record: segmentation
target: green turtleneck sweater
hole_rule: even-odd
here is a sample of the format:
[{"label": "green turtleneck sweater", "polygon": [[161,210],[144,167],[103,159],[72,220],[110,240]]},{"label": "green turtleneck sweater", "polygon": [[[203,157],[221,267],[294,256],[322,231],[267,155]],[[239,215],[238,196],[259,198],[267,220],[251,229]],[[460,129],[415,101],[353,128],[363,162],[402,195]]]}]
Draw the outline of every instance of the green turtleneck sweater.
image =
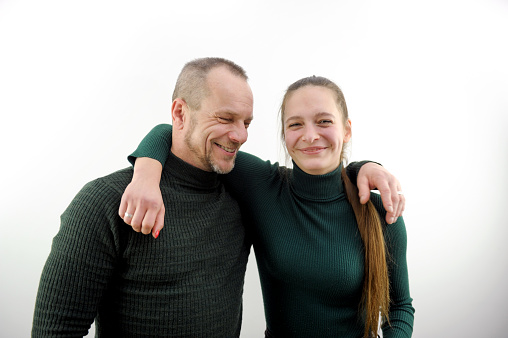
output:
[{"label": "green turtleneck sweater", "polygon": [[52,249],[42,273],[36,302],[32,332],[32,337],[84,337],[95,318],[96,337],[238,337],[240,332],[243,284],[249,247],[245,242],[245,234],[238,205],[217,178],[217,174],[200,170],[171,155],[165,165],[169,169],[162,172],[161,189],[166,208],[165,229],[156,240],[149,236],[134,232],[117,214],[122,194],[132,178],[132,168],[124,169],[86,184],[61,216],[61,227],[53,242]]},{"label": "green turtleneck sweater", "polygon": [[[263,161],[254,156],[240,152],[233,170],[230,174],[221,176],[229,190],[239,203],[247,230],[252,239],[256,256],[264,300],[267,328],[274,337],[363,337],[364,326],[358,311],[362,290],[364,271],[363,247],[353,210],[346,198],[340,175],[340,168],[328,174],[319,176],[306,174],[296,166],[293,170]],[[389,269],[391,305],[389,314],[391,327],[383,327],[384,338],[411,337],[414,315],[414,310],[410,296],[406,258],[406,231],[403,219],[399,218],[393,225],[383,225],[389,256]],[[155,158],[162,162],[171,146],[171,127],[162,125],[157,127],[145,138],[131,158],[145,156]],[[371,198],[383,221],[385,214],[379,194],[371,194]]]}]

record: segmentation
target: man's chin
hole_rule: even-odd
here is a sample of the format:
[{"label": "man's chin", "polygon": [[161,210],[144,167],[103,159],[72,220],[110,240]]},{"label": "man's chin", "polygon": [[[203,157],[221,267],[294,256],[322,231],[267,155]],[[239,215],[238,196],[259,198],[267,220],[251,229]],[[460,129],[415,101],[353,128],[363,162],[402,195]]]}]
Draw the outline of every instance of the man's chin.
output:
[{"label": "man's chin", "polygon": [[215,163],[212,163],[212,170],[218,174],[226,174],[230,172],[231,172],[234,167],[234,161],[230,162],[232,163],[226,163],[219,165]]}]

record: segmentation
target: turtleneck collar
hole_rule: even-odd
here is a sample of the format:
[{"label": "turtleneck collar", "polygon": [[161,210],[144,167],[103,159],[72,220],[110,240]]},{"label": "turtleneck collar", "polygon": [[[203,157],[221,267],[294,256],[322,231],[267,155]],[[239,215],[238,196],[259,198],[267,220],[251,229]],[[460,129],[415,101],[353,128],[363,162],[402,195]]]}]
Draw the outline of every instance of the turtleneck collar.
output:
[{"label": "turtleneck collar", "polygon": [[216,189],[219,185],[218,174],[214,172],[207,172],[189,164],[170,152],[163,169],[162,173],[162,177],[166,176],[171,178],[171,177],[179,179],[181,184],[184,186],[194,190],[211,190]]},{"label": "turtleneck collar", "polygon": [[295,194],[306,199],[313,200],[319,200],[324,201],[333,200],[344,196],[344,191],[341,176],[342,164],[332,172],[322,175],[313,175],[306,173],[302,170],[293,162],[293,169],[291,175],[291,188]]}]

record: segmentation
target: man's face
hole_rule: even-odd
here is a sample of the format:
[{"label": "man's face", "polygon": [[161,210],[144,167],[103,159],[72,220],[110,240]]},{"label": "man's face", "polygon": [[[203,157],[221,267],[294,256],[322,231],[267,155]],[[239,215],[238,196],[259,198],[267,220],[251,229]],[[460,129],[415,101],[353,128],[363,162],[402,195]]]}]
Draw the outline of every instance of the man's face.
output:
[{"label": "man's face", "polygon": [[247,139],[247,129],[253,118],[253,97],[250,87],[244,79],[233,74],[224,67],[217,67],[209,72],[207,79],[210,93],[201,103],[200,109],[195,111],[189,111],[185,125],[185,144],[188,148],[186,161],[203,170],[216,172],[222,174],[230,172],[233,168],[236,155],[240,147]]}]

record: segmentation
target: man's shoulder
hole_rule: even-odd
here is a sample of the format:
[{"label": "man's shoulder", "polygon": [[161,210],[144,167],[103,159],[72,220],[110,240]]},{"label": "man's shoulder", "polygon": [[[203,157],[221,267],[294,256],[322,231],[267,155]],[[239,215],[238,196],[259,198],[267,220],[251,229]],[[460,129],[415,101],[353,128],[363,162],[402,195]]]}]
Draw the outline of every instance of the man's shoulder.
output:
[{"label": "man's shoulder", "polygon": [[84,187],[89,187],[93,189],[95,188],[99,188],[108,186],[114,189],[122,189],[122,194],[125,187],[131,182],[133,174],[133,169],[130,167],[128,167],[114,172],[109,174],[95,179],[87,183]]},{"label": "man's shoulder", "polygon": [[85,184],[81,190],[77,194],[75,199],[86,199],[90,203],[104,203],[108,201],[114,201],[118,200],[118,204],[125,189],[132,179],[133,171],[132,167],[128,167],[95,179]]},{"label": "man's shoulder", "polygon": [[[118,216],[118,210],[123,192],[131,180],[133,170],[130,168],[126,168],[93,180],[85,184],[72,200],[62,215],[62,227],[66,227],[70,232],[89,235],[93,233],[100,233],[104,234],[104,231],[108,231],[120,224],[122,220]],[[92,232],[88,231],[93,228]]]}]

